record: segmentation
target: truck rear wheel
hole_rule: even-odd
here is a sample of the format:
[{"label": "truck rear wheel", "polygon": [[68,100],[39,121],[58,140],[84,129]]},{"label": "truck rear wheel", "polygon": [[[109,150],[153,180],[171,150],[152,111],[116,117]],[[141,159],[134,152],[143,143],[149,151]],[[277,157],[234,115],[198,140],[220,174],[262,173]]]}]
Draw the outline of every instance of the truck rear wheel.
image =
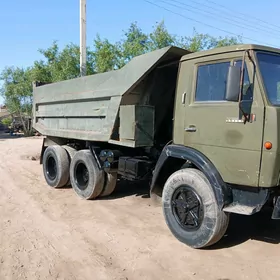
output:
[{"label": "truck rear wheel", "polygon": [[229,214],[219,210],[213,189],[206,177],[202,172],[196,169],[186,168],[188,169],[182,169],[172,174],[168,179],[165,184],[162,197],[164,217],[169,228],[175,237],[180,241],[193,248],[202,248],[212,245],[220,240],[227,230],[229,219]]},{"label": "truck rear wheel", "polygon": [[105,178],[105,184],[103,189],[100,195],[100,197],[108,196],[112,194],[115,189],[117,181],[117,173],[106,173]]},{"label": "truck rear wheel", "polygon": [[100,170],[95,159],[92,154],[89,150],[79,150],[74,156],[71,162],[70,167],[70,176],[71,184],[74,190],[78,196],[84,199],[88,200],[93,199],[99,196],[103,189],[104,183],[104,171]]},{"label": "truck rear wheel", "polygon": [[[69,158],[70,164],[72,160],[77,151],[77,150],[72,147],[71,147],[67,145],[63,145],[62,147],[66,150]],[[66,186],[71,186],[70,175],[68,181],[66,184]]]},{"label": "truck rear wheel", "polygon": [[44,153],[43,158],[43,171],[45,179],[49,186],[56,188],[62,187],[66,185],[68,180],[69,180],[69,169],[70,163],[69,158],[65,149],[58,145],[53,145],[55,146],[51,146],[47,147]]}]

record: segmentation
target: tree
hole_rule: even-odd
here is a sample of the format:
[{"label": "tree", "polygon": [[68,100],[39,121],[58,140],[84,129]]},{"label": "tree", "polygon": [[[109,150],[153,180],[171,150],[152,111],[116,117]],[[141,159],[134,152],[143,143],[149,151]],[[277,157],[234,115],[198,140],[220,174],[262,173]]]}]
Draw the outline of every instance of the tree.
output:
[{"label": "tree", "polygon": [[140,27],[138,26],[136,22],[135,22],[130,25],[130,26],[127,31],[124,31],[124,38],[118,43],[120,47],[121,51],[121,59],[123,60],[123,64],[128,62],[134,57],[140,55],[149,51],[149,39],[148,35],[144,33]]},{"label": "tree", "polygon": [[[122,38],[114,44],[107,39],[101,39],[100,35],[97,35],[93,42],[92,48],[87,47],[87,75],[115,70],[121,68],[133,58],[144,53],[168,46],[172,45],[188,49],[194,52],[219,47],[241,43],[241,37],[214,37],[208,34],[199,33],[194,29],[192,36],[179,36],[170,34],[165,25],[164,21],[155,24],[150,33],[146,33],[138,26],[137,22],[132,22],[128,29],[124,31]],[[1,73],[0,78],[3,82],[3,86],[0,89],[0,91],[10,112],[14,112],[20,116],[23,121],[23,114],[31,115],[32,111],[32,82],[36,81],[44,83],[51,83],[75,78],[80,76],[80,51],[77,45],[70,43],[60,50],[57,41],[54,41],[50,47],[46,49],[39,49],[42,59],[34,62],[32,66],[25,69],[17,67],[6,67]]]},{"label": "tree", "polygon": [[94,71],[98,73],[106,72],[109,71],[121,68],[123,65],[121,57],[121,52],[119,47],[118,44],[114,44],[110,43],[108,39],[106,39],[102,40],[99,34],[94,41],[93,59]]},{"label": "tree", "polygon": [[[134,57],[157,49],[172,45],[185,48],[194,51],[198,51],[211,48],[234,44],[241,42],[240,37],[222,37],[216,38],[206,34],[201,34],[194,30],[193,36],[183,37],[170,34],[165,25],[163,20],[154,26],[151,33],[147,34],[138,26],[137,22],[132,22],[128,29],[123,32],[123,37],[118,41],[113,43],[106,39],[102,39],[98,33],[93,42],[93,48],[87,47],[87,75],[115,70],[122,67]],[[46,83],[56,82],[69,79],[75,78],[80,76],[80,51],[78,46],[72,43],[67,45],[60,51],[57,41],[54,41],[52,45],[46,49],[39,49],[39,52],[43,55],[43,59],[34,62],[32,73],[32,79],[38,81]]]},{"label": "tree", "polygon": [[94,47],[93,51],[95,69],[96,73],[109,71],[121,68],[134,57],[145,53],[151,51],[171,45],[187,49],[193,52],[219,47],[241,43],[241,37],[214,37],[207,34],[199,33],[194,29],[192,36],[177,36],[169,33],[163,20],[154,26],[151,33],[147,34],[137,25],[137,22],[133,22],[128,29],[124,31],[123,36],[119,42],[112,43],[107,39],[101,39],[98,34],[94,42]]},{"label": "tree", "polygon": [[[76,78],[80,76],[80,51],[78,46],[72,43],[67,45],[60,52],[58,44],[55,40],[50,47],[46,49],[39,49],[39,51],[43,56],[45,60],[35,61],[32,70],[32,77],[34,81],[38,81],[46,83],[56,82],[69,79]],[[87,54],[87,75],[95,73],[94,68],[94,55],[88,47]]]},{"label": "tree", "polygon": [[28,128],[26,127],[25,116],[30,117],[32,114],[32,91],[31,68],[24,69],[17,67],[6,67],[2,72],[0,76],[0,80],[4,82],[0,90],[1,95],[4,97],[6,106],[11,114],[15,114],[19,116],[21,120],[24,131],[25,134],[29,134]]},{"label": "tree", "polygon": [[98,34],[94,42],[94,49],[93,47],[95,71],[98,72],[104,72],[121,68],[133,58],[136,56],[161,48],[171,45],[177,45],[176,36],[170,34],[165,26],[164,20],[153,27],[153,31],[149,34],[145,34],[136,22],[131,23],[128,29],[123,32],[123,37],[117,42],[113,44],[107,39],[101,39]]},{"label": "tree", "polygon": [[12,123],[12,118],[10,117],[5,117],[7,118],[3,118],[1,121],[1,123],[7,127],[10,127]]},{"label": "tree", "polygon": [[168,31],[164,23],[164,21],[162,21],[155,26],[152,32],[152,33],[149,34],[149,45],[150,45],[149,49],[150,51],[166,47],[172,45],[178,45],[177,39],[175,35],[171,35]]},{"label": "tree", "polygon": [[240,36],[234,37],[221,37],[221,36],[217,38],[209,35],[210,34],[206,34],[198,33],[194,28],[192,36],[187,36],[177,39],[177,46],[187,49],[193,52],[194,52],[211,49],[225,46],[238,44],[242,42],[242,40]]}]

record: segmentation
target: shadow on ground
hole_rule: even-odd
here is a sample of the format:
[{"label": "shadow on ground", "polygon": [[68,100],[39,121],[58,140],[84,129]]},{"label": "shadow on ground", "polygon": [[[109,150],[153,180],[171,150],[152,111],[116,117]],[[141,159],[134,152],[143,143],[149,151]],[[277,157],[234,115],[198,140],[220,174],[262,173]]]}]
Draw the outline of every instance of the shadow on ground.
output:
[{"label": "shadow on ground", "polygon": [[129,196],[140,196],[143,198],[148,198],[150,197],[149,192],[149,184],[146,182],[135,182],[125,181],[122,181],[118,182],[114,192],[108,197],[101,198],[99,199],[112,200],[117,199]]},{"label": "shadow on ground", "polygon": [[3,141],[9,139],[17,139],[21,137],[23,136],[21,135],[10,135],[10,133],[5,133],[4,131],[0,131],[0,141]]},{"label": "shadow on ground", "polygon": [[255,240],[272,244],[280,244],[280,220],[271,220],[272,208],[265,208],[260,212],[251,216],[246,216],[242,215],[232,214],[231,215],[229,226],[227,231],[223,239],[218,243],[211,247],[211,249],[221,249],[235,246],[243,243],[249,240]]},{"label": "shadow on ground", "polygon": [[[229,226],[227,231],[223,239],[219,242],[213,246],[208,249],[212,250],[216,250],[225,248],[232,247],[239,245],[249,240],[255,240],[268,243],[275,244],[280,244],[280,221],[271,219],[272,209],[267,207],[260,212],[255,214],[256,215],[248,216],[235,214],[231,214]],[[149,198],[149,184],[145,183],[141,183],[129,182],[125,181],[118,184],[115,190],[112,195],[108,197],[100,198],[100,200],[110,200],[119,199],[123,197],[132,196],[139,196],[142,198]]]},{"label": "shadow on ground", "polygon": [[[280,221],[271,219],[272,208],[267,208],[260,212],[251,216],[246,216],[234,214],[231,214],[230,223],[227,232],[222,240],[210,248],[216,250],[236,246],[245,242],[251,239],[274,244],[280,244]],[[117,186],[113,194],[108,197],[100,198],[100,200],[111,200],[118,199],[129,196],[139,196],[142,198],[149,198],[149,184],[146,182],[134,182],[125,181],[121,182],[118,182]],[[18,139],[21,135],[11,135],[0,130],[0,141],[5,141],[5,139]],[[64,188],[71,188],[69,185]]]}]

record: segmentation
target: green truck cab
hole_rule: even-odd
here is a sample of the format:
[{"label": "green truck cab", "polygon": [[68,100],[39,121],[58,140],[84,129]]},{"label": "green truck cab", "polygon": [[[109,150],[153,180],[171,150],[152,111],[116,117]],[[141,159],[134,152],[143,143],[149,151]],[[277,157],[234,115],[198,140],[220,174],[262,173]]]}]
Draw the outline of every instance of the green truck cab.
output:
[{"label": "green truck cab", "polygon": [[118,179],[150,182],[150,198],[162,206],[164,218],[170,230],[177,239],[193,248],[203,248],[214,244],[222,238],[227,229],[231,213],[250,215],[258,212],[266,205],[273,206],[272,219],[280,219],[279,177],[280,173],[279,135],[280,107],[280,50],[259,45],[236,45],[193,53],[180,48],[168,47],[136,57],[120,70],[113,71],[47,85],[34,86],[34,114],[33,127],[45,136],[42,147],[41,160],[46,181],[53,188],[71,185],[78,196],[84,199],[94,199],[100,196],[110,196],[114,190]]}]

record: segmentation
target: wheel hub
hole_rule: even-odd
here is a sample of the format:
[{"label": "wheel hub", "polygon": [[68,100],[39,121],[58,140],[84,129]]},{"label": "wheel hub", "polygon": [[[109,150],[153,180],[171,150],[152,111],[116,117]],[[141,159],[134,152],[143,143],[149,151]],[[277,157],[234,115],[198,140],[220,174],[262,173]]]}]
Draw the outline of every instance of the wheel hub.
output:
[{"label": "wheel hub", "polygon": [[75,180],[77,185],[79,189],[84,190],[87,188],[89,181],[89,174],[88,170],[86,166],[83,162],[78,162],[76,166],[75,171],[76,174],[75,175],[76,180]]},{"label": "wheel hub", "polygon": [[46,169],[47,175],[51,180],[55,180],[57,176],[57,165],[55,160],[53,156],[49,156],[47,159]]},{"label": "wheel hub", "polygon": [[193,189],[188,186],[180,186],[174,193],[172,197],[172,211],[175,218],[178,223],[183,229],[188,230],[197,230],[200,226],[203,219],[203,206],[199,197]]}]

